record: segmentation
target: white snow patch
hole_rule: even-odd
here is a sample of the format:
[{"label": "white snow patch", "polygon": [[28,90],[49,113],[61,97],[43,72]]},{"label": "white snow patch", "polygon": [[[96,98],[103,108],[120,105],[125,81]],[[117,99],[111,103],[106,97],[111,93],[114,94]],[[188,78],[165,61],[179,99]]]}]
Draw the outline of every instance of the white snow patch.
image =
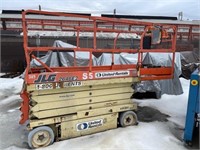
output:
[{"label": "white snow patch", "polygon": [[[28,34],[28,36],[51,36],[55,37],[64,36],[77,36],[77,33],[75,32],[71,32],[55,31],[29,31]],[[123,39],[129,38],[140,39],[140,35],[138,35],[134,33],[121,33],[119,36],[119,38],[125,38]],[[117,35],[117,33],[109,33],[97,32],[96,36],[98,37],[105,38],[115,38]],[[81,37],[93,37],[94,35],[94,33],[88,32],[80,32],[79,35]],[[20,34],[23,35],[23,33]]]},{"label": "white snow patch", "polygon": [[6,74],[7,73],[0,73],[0,76],[2,76]]},{"label": "white snow patch", "polygon": [[11,113],[16,111],[20,109],[18,108],[14,108],[16,109],[11,109],[7,111],[7,112]]},{"label": "white snow patch", "polygon": [[[0,100],[3,99],[7,98],[7,96],[9,100],[9,96],[16,95],[14,94],[19,94],[22,88],[23,83],[23,79],[22,79],[18,77],[12,79],[8,78],[0,78],[0,84],[1,82],[0,91]],[[0,102],[1,104],[1,100]]]},{"label": "white snow patch", "polygon": [[4,99],[0,100],[0,105],[3,105],[8,104],[14,101],[19,100],[21,99],[20,95],[12,95]]},{"label": "white snow patch", "polygon": [[[21,150],[23,149],[15,146],[12,146],[3,150]],[[24,150],[26,150],[25,148]],[[27,148],[27,150],[28,150],[28,149]]]},{"label": "white snow patch", "polygon": [[185,122],[185,118],[187,109],[188,98],[189,90],[189,80],[183,79],[185,78],[180,78],[181,83],[183,88],[184,93],[180,95],[168,95],[166,94],[162,95],[162,98],[158,100],[156,99],[138,100],[137,101],[139,104],[139,106],[147,106],[152,107],[159,110],[160,111],[165,114],[167,114],[171,116],[170,120],[179,125],[183,127],[184,127]]},{"label": "white snow patch", "polygon": [[[94,150],[111,149],[116,150],[114,149],[123,150],[132,150],[134,149],[139,150],[144,150],[148,149],[155,150],[161,150],[159,149],[165,150],[174,149],[179,150],[183,150],[185,149],[182,142],[181,142],[173,136],[169,130],[166,124],[159,122],[153,122],[151,123],[141,123],[137,126],[133,126],[124,128],[120,128],[87,136],[71,139],[54,143],[53,145],[43,148],[39,148],[42,150],[53,150],[57,149],[62,150],[66,150],[66,148],[72,150]],[[17,147],[13,146],[6,149],[8,150],[12,150],[16,148],[17,150]]]}]

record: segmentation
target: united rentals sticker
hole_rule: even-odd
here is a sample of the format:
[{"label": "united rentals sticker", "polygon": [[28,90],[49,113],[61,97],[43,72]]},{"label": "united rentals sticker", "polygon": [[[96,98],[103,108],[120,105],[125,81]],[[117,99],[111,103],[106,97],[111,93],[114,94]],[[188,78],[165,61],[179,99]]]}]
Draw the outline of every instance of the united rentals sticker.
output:
[{"label": "united rentals sticker", "polygon": [[77,131],[81,131],[89,129],[98,127],[103,125],[103,119],[98,119],[100,120],[95,120],[87,122],[80,123],[76,125]]},{"label": "united rentals sticker", "polygon": [[114,72],[101,72],[95,73],[95,78],[105,78],[116,77],[129,76],[130,75],[130,71],[116,71]]}]

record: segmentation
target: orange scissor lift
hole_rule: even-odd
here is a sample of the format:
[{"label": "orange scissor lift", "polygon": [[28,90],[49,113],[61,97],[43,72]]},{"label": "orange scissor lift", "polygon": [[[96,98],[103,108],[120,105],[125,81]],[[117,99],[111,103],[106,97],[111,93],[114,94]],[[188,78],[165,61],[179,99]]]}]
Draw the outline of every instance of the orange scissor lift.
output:
[{"label": "orange scissor lift", "polygon": [[[130,85],[145,80],[152,80],[169,79],[173,78],[176,41],[177,32],[175,26],[171,25],[154,24],[152,23],[121,19],[110,18],[91,16],[86,16],[73,14],[31,10],[27,10],[22,12],[23,26],[24,48],[27,65],[25,72],[24,84],[21,96],[23,100],[20,109],[22,113],[20,123],[23,124],[27,121],[29,121],[27,126],[30,131],[28,137],[28,143],[31,148],[43,147],[51,144],[55,141],[76,137],[116,128],[119,126],[125,127],[126,126],[137,124],[137,115],[133,112],[137,110],[137,104],[131,101],[131,96],[134,92]],[[29,39],[28,34],[30,30],[44,30],[55,31],[59,28],[59,32],[73,32],[76,37],[76,47],[72,48],[50,47],[45,46],[32,47],[28,45]],[[35,56],[35,52],[47,52],[52,50],[70,52],[74,54],[73,66],[63,67],[64,66],[54,67],[50,67]],[[117,48],[117,40],[121,34],[138,34],[134,27],[139,25],[145,26],[144,31],[140,36],[140,46],[136,49],[123,49]],[[144,66],[142,62],[144,54],[149,52],[154,53],[172,53],[172,65],[168,67],[164,66],[155,67]],[[137,54],[138,60],[136,64],[114,64],[115,54],[122,53]],[[113,48],[97,48],[98,33],[114,33],[113,44]],[[103,53],[108,53],[112,55],[111,65],[99,66],[93,66],[92,58],[95,53],[100,55]],[[93,45],[91,48],[85,47],[81,47],[80,40],[82,32],[93,34]],[[87,66],[81,66],[76,63],[76,52],[87,52],[89,59]],[[143,49],[144,39],[148,35],[150,30],[151,42],[154,48],[148,49]],[[160,45],[165,42],[170,43],[170,48],[156,48],[156,45]],[[39,67],[33,67],[29,64],[33,59],[42,65]],[[38,19],[30,17],[37,14]],[[51,19],[45,19],[41,16],[46,16]]]}]

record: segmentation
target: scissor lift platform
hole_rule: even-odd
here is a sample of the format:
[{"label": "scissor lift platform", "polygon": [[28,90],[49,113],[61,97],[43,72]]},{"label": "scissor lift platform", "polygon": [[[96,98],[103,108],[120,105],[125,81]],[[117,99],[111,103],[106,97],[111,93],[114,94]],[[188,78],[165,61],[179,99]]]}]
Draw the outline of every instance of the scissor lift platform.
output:
[{"label": "scissor lift platform", "polygon": [[[177,30],[175,26],[163,24],[165,25],[134,21],[121,19],[78,15],[73,14],[50,12],[45,11],[27,10],[22,13],[23,23],[24,49],[26,58],[27,66],[25,73],[25,81],[21,96],[23,100],[21,107],[21,116],[20,125],[29,120],[28,129],[30,130],[28,138],[28,143],[31,148],[35,148],[47,146],[58,140],[66,139],[116,128],[119,126],[125,127],[126,126],[137,124],[137,115],[133,112],[137,110],[137,104],[131,101],[131,96],[133,93],[132,84],[144,80],[150,80],[169,79],[173,78]],[[43,27],[37,30],[49,29],[57,31],[58,27],[60,31],[73,31],[76,36],[76,46],[72,47],[31,47],[29,44],[28,30],[33,30],[34,25]],[[74,57],[72,61],[74,66],[48,66],[33,54],[40,52],[55,51],[58,52],[72,52]],[[136,34],[138,31],[131,30],[131,26],[143,25],[145,26],[143,34],[141,35],[140,46],[138,49],[128,48],[130,49],[120,49],[116,47],[117,41],[120,34]],[[157,53],[172,53],[171,66],[161,66],[157,67],[143,66],[142,62],[143,58],[143,54],[148,52]],[[102,49],[97,46],[98,41],[97,36],[98,33],[113,33],[117,36],[113,40],[113,47],[109,49],[107,48]],[[115,54],[124,53],[135,54],[139,57],[136,64],[114,64]],[[92,57],[94,53],[111,53],[111,65],[105,65],[93,66]],[[88,32],[93,34],[93,48],[81,47],[79,42],[80,32]],[[143,48],[144,36],[152,38],[152,44],[156,45],[162,42],[169,42],[169,48],[157,48],[147,49]],[[59,17],[64,20],[59,23],[47,20],[39,19],[31,19],[26,16],[30,14],[35,14]],[[77,52],[83,52],[88,53],[89,60],[87,66],[81,66],[77,64],[76,56]],[[68,21],[70,18],[89,20],[90,24],[86,22],[77,23]],[[42,65],[39,67],[33,67],[30,63],[33,59]],[[114,28],[105,28],[111,24]],[[122,25],[127,28],[118,28]],[[151,35],[148,34],[151,30]],[[154,38],[157,36],[156,41]]]}]

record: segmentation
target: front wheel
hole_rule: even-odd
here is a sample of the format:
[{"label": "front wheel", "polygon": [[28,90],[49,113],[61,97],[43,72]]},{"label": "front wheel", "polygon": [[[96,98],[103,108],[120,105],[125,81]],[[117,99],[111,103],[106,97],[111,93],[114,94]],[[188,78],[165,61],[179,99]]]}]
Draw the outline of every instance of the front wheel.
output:
[{"label": "front wheel", "polygon": [[53,130],[50,127],[46,126],[40,126],[42,127],[38,127],[29,132],[28,139],[28,144],[30,148],[34,148],[45,147],[52,144],[54,141],[54,134]]},{"label": "front wheel", "polygon": [[138,123],[137,115],[132,111],[125,111],[127,112],[122,112],[119,116],[119,124],[123,127],[134,125],[137,125]]}]

